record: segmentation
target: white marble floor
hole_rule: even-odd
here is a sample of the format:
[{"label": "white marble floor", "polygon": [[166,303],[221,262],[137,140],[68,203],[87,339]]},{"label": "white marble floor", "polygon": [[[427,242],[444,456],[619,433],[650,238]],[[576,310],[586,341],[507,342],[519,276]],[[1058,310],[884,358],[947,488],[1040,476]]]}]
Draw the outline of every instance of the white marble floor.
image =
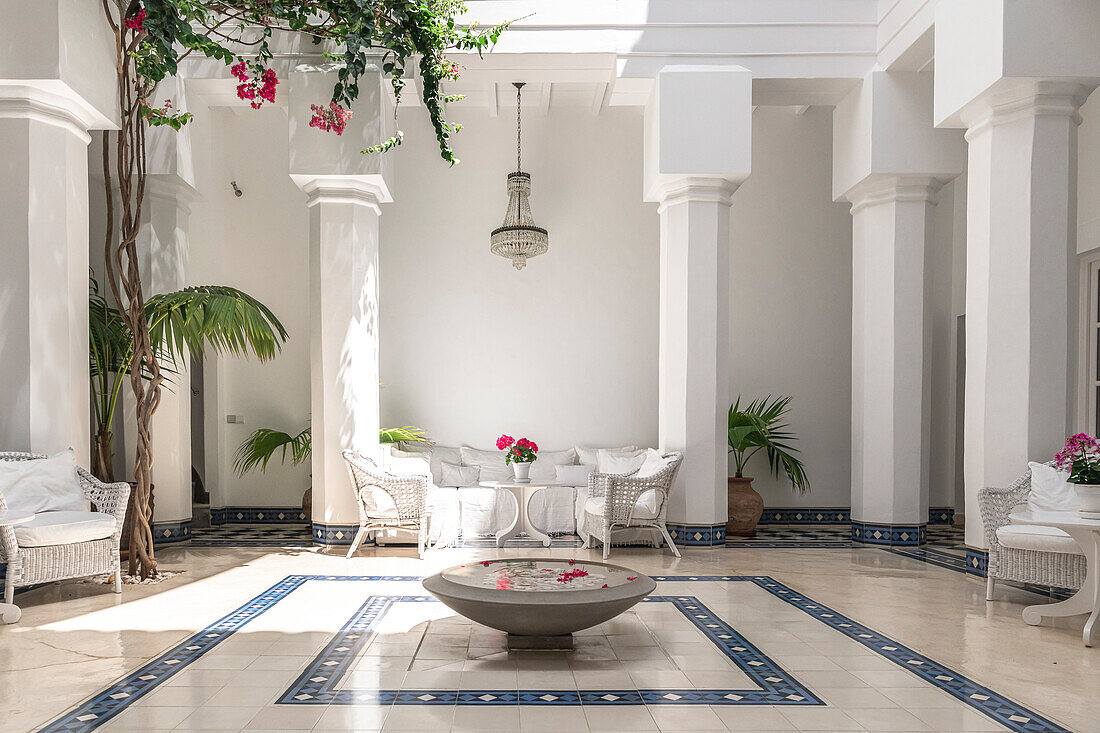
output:
[{"label": "white marble floor", "polygon": [[615,551],[612,560],[661,579],[654,597],[617,619],[582,634],[573,653],[508,653],[499,633],[465,621],[427,596],[416,579],[457,562],[500,556],[586,557],[585,550],[468,549],[436,551],[421,562],[407,549],[367,550],[353,560],[306,550],[174,547],[159,553],[163,567],[185,572],[154,587],[127,587],[122,599],[88,582],[56,584],[19,595],[24,620],[0,630],[0,730],[50,730],[350,730],[697,731],[714,730],[889,731],[1100,730],[1100,651],[1080,645],[1080,618],[1029,628],[1018,615],[1037,596],[1008,588],[987,605],[981,580],[874,549],[689,549],[681,560],[648,548]]}]

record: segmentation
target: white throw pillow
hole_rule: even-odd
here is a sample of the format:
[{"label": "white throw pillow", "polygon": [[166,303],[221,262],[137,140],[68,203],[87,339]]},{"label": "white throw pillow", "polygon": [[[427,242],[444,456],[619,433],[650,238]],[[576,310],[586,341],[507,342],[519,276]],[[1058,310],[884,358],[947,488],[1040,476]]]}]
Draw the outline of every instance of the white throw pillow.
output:
[{"label": "white throw pillow", "polygon": [[659,452],[653,449],[648,449],[643,455],[643,461],[634,478],[648,478],[654,476],[667,467],[669,463]]},{"label": "white throw pillow", "polygon": [[413,451],[391,448],[390,455],[395,458],[421,458],[428,457],[431,475],[435,485],[439,486],[442,479],[441,463],[446,462],[454,464],[461,464],[460,447],[433,445],[430,449],[423,451]]},{"label": "white throw pillow", "polygon": [[1076,511],[1079,507],[1079,500],[1072,485],[1067,482],[1068,472],[1058,470],[1051,466],[1029,461],[1028,465],[1031,471],[1031,492],[1028,498],[1028,506],[1033,511]]},{"label": "white throw pillow", "polygon": [[479,466],[464,466],[447,463],[442,463],[442,487],[465,487],[478,486],[480,470]]},{"label": "white throw pillow", "polygon": [[618,448],[610,448],[606,449],[594,448],[576,447],[577,463],[581,465],[586,465],[596,467],[598,463],[598,454],[601,450],[619,453],[633,453],[637,451],[638,447],[633,445],[629,445]]},{"label": "white throw pillow", "polygon": [[560,483],[566,486],[577,487],[587,487],[589,477],[593,473],[594,467],[581,465],[555,465],[556,473],[555,480]]},{"label": "white throw pillow", "polygon": [[624,452],[607,450],[598,450],[597,455],[597,472],[615,475],[631,474],[640,468],[646,456],[645,451]]},{"label": "white throw pillow", "polygon": [[536,454],[537,458],[531,467],[530,476],[533,480],[542,481],[556,480],[556,468],[561,465],[573,465],[577,455],[573,448],[561,451],[544,451]]},{"label": "white throw pillow", "polygon": [[480,479],[484,481],[507,481],[514,478],[514,474],[510,465],[506,465],[504,451],[494,450],[482,450],[465,447],[460,448],[461,456],[461,464],[467,466],[476,466],[480,468]]},{"label": "white throw pillow", "polygon": [[23,512],[68,511],[87,512],[90,504],[84,499],[76,470],[75,456],[71,448],[48,458],[25,461],[0,461],[0,493],[4,498],[9,510]]},{"label": "white throw pillow", "polygon": [[389,464],[387,469],[389,473],[399,476],[432,476],[430,462],[430,458],[426,452],[423,456],[395,455],[390,455]]}]

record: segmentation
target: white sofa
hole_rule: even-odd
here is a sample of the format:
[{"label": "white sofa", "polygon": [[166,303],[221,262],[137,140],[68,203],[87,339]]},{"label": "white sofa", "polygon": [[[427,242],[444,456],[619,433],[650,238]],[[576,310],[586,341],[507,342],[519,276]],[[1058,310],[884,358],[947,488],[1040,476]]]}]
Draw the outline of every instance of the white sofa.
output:
[{"label": "white sofa", "polygon": [[[501,497],[496,489],[480,487],[478,482],[513,478],[512,468],[504,463],[504,452],[494,449],[484,450],[463,446],[433,445],[429,447],[414,443],[391,448],[384,456],[386,470],[394,474],[430,472],[434,486],[435,508],[431,533],[432,542],[460,534],[466,538],[492,535],[510,524],[513,511],[511,503]],[[587,478],[577,477],[577,486],[551,487],[536,494],[531,500],[530,517],[534,524],[547,533],[575,533],[581,526],[588,494]],[[532,481],[556,480],[558,465],[590,467],[594,471],[599,467],[601,456],[605,459],[603,469],[614,468],[626,472],[632,459],[636,459],[639,465],[646,449],[631,445],[614,448],[590,448],[581,446],[555,451],[540,451],[531,471]],[[615,544],[656,544],[659,538],[649,529],[633,529],[616,534]],[[454,468],[444,468],[445,463],[451,467],[476,468],[476,476],[457,477]]]}]

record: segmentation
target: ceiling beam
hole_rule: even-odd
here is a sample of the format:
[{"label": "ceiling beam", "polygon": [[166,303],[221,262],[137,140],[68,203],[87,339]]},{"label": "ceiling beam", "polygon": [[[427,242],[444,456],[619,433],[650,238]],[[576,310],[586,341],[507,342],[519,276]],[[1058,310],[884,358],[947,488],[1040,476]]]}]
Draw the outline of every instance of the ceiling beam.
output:
[{"label": "ceiling beam", "polygon": [[599,116],[605,106],[609,84],[607,83],[598,83],[595,87],[592,105],[592,112],[595,116]]},{"label": "ceiling beam", "polygon": [[541,97],[539,101],[539,108],[541,116],[547,116],[550,105],[552,90],[552,82],[546,81],[541,86]]}]

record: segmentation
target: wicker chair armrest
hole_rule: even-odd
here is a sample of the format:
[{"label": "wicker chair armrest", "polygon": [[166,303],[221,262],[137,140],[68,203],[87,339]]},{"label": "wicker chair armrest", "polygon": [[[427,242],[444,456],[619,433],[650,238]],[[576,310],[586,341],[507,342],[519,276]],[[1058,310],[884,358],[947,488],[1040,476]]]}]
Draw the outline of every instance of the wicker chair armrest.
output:
[{"label": "wicker chair armrest", "polygon": [[589,498],[605,497],[611,479],[620,478],[616,475],[596,472],[589,474],[588,483],[588,490]]},{"label": "wicker chair armrest", "polygon": [[113,515],[116,519],[116,535],[121,535],[131,488],[127,482],[104,483],[85,470],[78,467],[77,470],[81,485],[84,498],[90,501],[98,512]]},{"label": "wicker chair armrest", "polygon": [[996,550],[1000,548],[996,533],[999,528],[1010,524],[1009,515],[1016,506],[1026,502],[1031,490],[1030,485],[1031,474],[1029,470],[1006,488],[987,487],[978,490],[978,500],[985,538],[989,548]]},{"label": "wicker chair armrest", "polygon": [[372,486],[376,487],[390,496],[396,506],[399,519],[417,519],[425,515],[427,508],[427,497],[428,491],[431,486],[431,479],[425,476],[390,476],[385,479],[363,487],[362,491],[369,491]]}]

